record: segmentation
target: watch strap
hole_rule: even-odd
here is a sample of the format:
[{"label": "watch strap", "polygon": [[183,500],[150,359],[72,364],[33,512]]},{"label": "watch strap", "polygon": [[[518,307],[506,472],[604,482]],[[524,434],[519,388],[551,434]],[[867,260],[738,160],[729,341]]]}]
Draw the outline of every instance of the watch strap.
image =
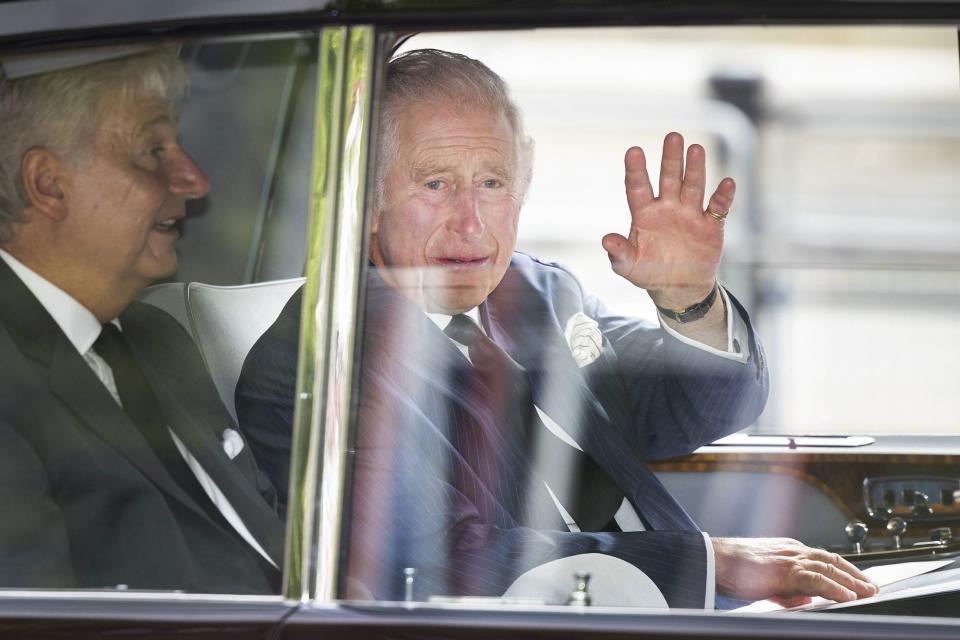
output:
[{"label": "watch strap", "polygon": [[670,309],[657,306],[656,307],[660,314],[681,323],[686,323],[701,319],[705,316],[713,305],[717,297],[719,284],[715,283],[714,287],[708,295],[701,301],[685,308],[678,308]]}]

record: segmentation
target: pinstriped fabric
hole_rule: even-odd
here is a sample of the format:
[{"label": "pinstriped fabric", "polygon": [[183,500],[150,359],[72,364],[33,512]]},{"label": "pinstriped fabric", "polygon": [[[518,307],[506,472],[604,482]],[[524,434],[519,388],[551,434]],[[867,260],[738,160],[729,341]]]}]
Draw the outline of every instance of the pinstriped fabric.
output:
[{"label": "pinstriped fabric", "polygon": [[[399,599],[403,592],[403,567],[415,567],[418,598],[434,594],[500,595],[520,574],[544,562],[581,553],[604,553],[630,562],[653,579],[671,606],[703,607],[706,553],[703,538],[692,521],[643,462],[682,453],[749,424],[761,412],[766,396],[766,375],[758,342],[751,345],[753,359],[745,365],[715,357],[671,339],[654,326],[608,315],[599,303],[584,294],[575,278],[564,270],[516,253],[511,269],[480,311],[488,335],[528,371],[536,405],[570,433],[627,495],[651,531],[625,533],[568,533],[530,462],[538,450],[522,450],[497,428],[498,411],[471,394],[472,374],[462,355],[429,319],[386,286],[374,271],[369,278],[352,491],[347,595]],[[236,396],[240,421],[265,470],[283,468],[289,453],[289,428],[295,372],[296,332],[283,320],[300,318],[297,296],[247,359]],[[578,368],[563,337],[563,323],[579,311],[599,321],[604,338],[600,358],[585,367]]]}]

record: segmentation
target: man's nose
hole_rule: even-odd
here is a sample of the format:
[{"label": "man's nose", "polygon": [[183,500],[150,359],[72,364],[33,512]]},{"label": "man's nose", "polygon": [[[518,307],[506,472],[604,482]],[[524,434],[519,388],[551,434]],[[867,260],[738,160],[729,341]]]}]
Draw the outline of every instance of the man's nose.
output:
[{"label": "man's nose", "polygon": [[448,225],[453,231],[467,239],[473,239],[482,236],[485,228],[481,208],[476,189],[471,185],[457,189],[453,214],[448,221]]},{"label": "man's nose", "polygon": [[194,199],[201,198],[209,192],[209,178],[199,166],[186,152],[181,149],[170,160],[171,164],[169,168],[170,180],[170,191],[187,199]]}]

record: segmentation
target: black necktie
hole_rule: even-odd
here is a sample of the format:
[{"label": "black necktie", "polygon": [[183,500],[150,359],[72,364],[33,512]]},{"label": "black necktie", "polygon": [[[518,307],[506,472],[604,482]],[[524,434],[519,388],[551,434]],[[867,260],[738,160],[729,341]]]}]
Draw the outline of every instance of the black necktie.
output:
[{"label": "black necktie", "polygon": [[147,442],[173,478],[196,503],[204,508],[215,521],[225,524],[232,530],[201,486],[177,448],[168,429],[155,396],[120,330],[113,323],[106,323],[94,345],[95,350],[110,366],[124,410],[141,432]]},{"label": "black necktie", "polygon": [[241,543],[254,560],[274,589],[279,590],[280,574],[275,567],[254,551],[227,520],[209,497],[177,448],[164,419],[158,402],[145,376],[137,363],[123,334],[114,324],[108,323],[103,326],[101,333],[94,345],[95,350],[110,366],[124,410],[141,432],[147,442],[169,473],[181,487],[208,515],[211,519]]},{"label": "black necktie", "polygon": [[505,403],[496,414],[504,417],[500,428],[510,432],[507,437],[531,454],[536,453],[533,464],[582,531],[618,530],[613,517],[623,501],[624,494],[595,461],[587,454],[565,443],[549,431],[537,414],[527,372],[492,340],[467,315],[454,315],[444,331],[450,338],[466,346],[475,371],[490,392],[492,402]]}]

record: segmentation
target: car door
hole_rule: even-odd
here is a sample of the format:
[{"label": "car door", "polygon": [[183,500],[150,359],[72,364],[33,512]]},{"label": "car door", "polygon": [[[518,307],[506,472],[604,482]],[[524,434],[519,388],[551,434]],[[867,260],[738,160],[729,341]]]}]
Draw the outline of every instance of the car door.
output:
[{"label": "car door", "polygon": [[[79,12],[76,24],[55,23],[32,3],[5,3],[10,20],[1,20],[4,52],[39,51],[56,43],[88,46],[114,40],[153,42],[156,33],[187,37],[182,56],[193,63],[195,92],[184,106],[188,150],[216,170],[212,195],[194,211],[196,227],[183,236],[183,270],[167,296],[195,339],[202,340],[183,285],[243,286],[304,276],[304,318],[299,351],[283,595],[261,597],[164,593],[17,591],[0,592],[1,628],[19,635],[97,635],[134,632],[148,635],[272,637],[568,637],[572,633],[601,637],[954,637],[955,621],[889,616],[751,615],[590,609],[468,598],[446,602],[377,602],[346,598],[345,549],[355,532],[345,527],[352,505],[351,481],[363,316],[363,293],[382,69],[401,37],[409,31],[453,30],[433,41],[417,35],[407,46],[440,46],[479,55],[500,73],[521,72],[513,83],[527,113],[545,114],[539,126],[554,133],[538,152],[572,189],[550,193],[551,185],[530,203],[522,249],[570,264],[573,243],[558,236],[562,226],[591,243],[608,230],[579,225],[609,209],[612,220],[625,222],[618,186],[602,188],[596,175],[619,182],[622,124],[651,99],[635,90],[658,72],[663,83],[653,109],[641,116],[655,132],[651,149],[669,129],[697,130],[719,158],[712,171],[734,174],[740,185],[738,208],[730,214],[723,279],[749,309],[769,350],[772,374],[809,351],[842,361],[842,344],[815,349],[792,335],[803,304],[784,309],[780,296],[802,297],[816,287],[824,262],[833,264],[833,247],[808,247],[827,222],[815,217],[805,237],[785,221],[807,210],[784,212],[767,200],[794,202],[817,173],[790,172],[794,152],[869,167],[891,152],[878,134],[844,152],[798,149],[797,139],[814,141],[813,129],[842,126],[819,114],[778,113],[783,122],[806,121],[809,128],[769,133],[764,148],[747,98],[757,85],[737,77],[716,78],[713,98],[686,103],[690,93],[704,90],[703,77],[669,100],[663,94],[694,41],[707,39],[707,60],[719,59],[735,33],[652,28],[666,25],[745,22],[758,27],[745,41],[784,41],[803,50],[809,33],[769,30],[772,23],[841,22],[928,22],[931,30],[910,35],[921,49],[943,41],[942,24],[955,36],[955,4],[870,6],[852,19],[843,3],[824,3],[813,18],[802,5],[711,10],[696,6],[592,5],[451,6],[437,12],[409,4],[345,3],[336,4],[215,7],[202,3],[161,15],[139,3]],[[948,487],[954,456],[950,437],[834,432],[828,419],[810,428],[809,395],[789,400],[771,396],[772,417],[742,438],[654,465],[665,485],[705,530],[714,535],[785,535],[841,551],[849,543],[842,528],[853,518],[863,519],[872,528],[870,541],[888,547],[882,529],[893,514],[909,518],[905,547],[951,520]],[[956,195],[942,177],[955,167],[956,99],[930,137],[955,136],[935,153],[941,182],[923,183],[936,212]],[[671,61],[658,70],[652,64],[629,83],[604,61],[623,53],[619,38],[641,41],[641,58]],[[518,28],[585,24],[645,24],[631,32],[514,31]],[[818,361],[784,377],[779,393],[816,388]],[[951,252],[937,250],[908,265],[939,277],[952,272]],[[562,103],[548,75],[564,76],[581,59],[585,70]],[[896,614],[936,614],[952,607],[950,598],[929,609],[912,601]],[[594,254],[576,270],[584,279],[596,270],[604,283],[607,265]],[[528,55],[519,43],[498,36],[545,37],[547,46]],[[489,44],[472,45],[462,27],[497,30]],[[759,174],[775,166],[778,200],[763,191]],[[933,111],[907,111],[896,124],[934,121]],[[855,261],[838,271],[855,279],[876,265]],[[831,307],[851,289],[837,288],[812,308]],[[600,293],[609,302],[635,302],[615,286]],[[949,344],[949,329],[913,351]],[[230,375],[217,387],[224,404],[231,404]],[[604,161],[582,159],[591,143],[597,143]],[[845,426],[846,404],[824,412]],[[931,308],[947,309],[937,322],[949,328],[951,308],[937,300]],[[830,117],[862,126],[860,111]],[[216,380],[219,361],[199,345]],[[820,54],[814,68],[830,67],[832,53]],[[852,233],[853,254],[863,251],[861,233]],[[900,239],[910,227],[901,225],[886,238]],[[949,433],[953,424],[940,412],[941,428]],[[612,107],[614,115],[593,116],[599,107]],[[949,240],[948,223],[932,235]],[[864,298],[893,296],[867,288]],[[869,42],[866,55],[886,60]],[[800,435],[830,436],[828,441],[803,440]],[[770,243],[776,247],[768,256],[756,252]],[[805,408],[797,419],[784,406]],[[745,59],[767,57],[747,48]],[[920,492],[934,514],[924,515]],[[823,327],[800,324],[816,335]],[[900,272],[902,262],[881,272]],[[856,436],[839,445],[837,435]]]},{"label": "car door", "polygon": [[[178,222],[179,272],[142,293],[140,308],[158,318],[168,314],[181,324],[180,335],[193,337],[200,352],[181,361],[166,382],[174,386],[205,367],[208,379],[183,396],[184,414],[175,419],[200,424],[210,415],[209,406],[222,405],[221,423],[207,425],[216,430],[224,459],[206,458],[206,465],[250,463],[249,443],[239,435],[233,393],[245,351],[277,316],[292,289],[250,286],[264,280],[302,279],[309,208],[311,143],[316,113],[317,55],[322,17],[300,30],[277,29],[267,21],[245,33],[237,32],[232,11],[186,6],[165,17],[148,4],[136,3],[106,7],[95,2],[50,13],[41,3],[5,3],[0,12],[4,38],[0,78],[6,98],[16,103],[8,87],[39,75],[75,70],[160,50],[179,60],[173,73],[191,87],[178,109],[179,143],[217,191],[217,197],[188,200],[185,219]],[[5,581],[0,592],[3,634],[19,637],[100,637],[114,633],[196,637],[218,634],[251,638],[269,637],[298,604],[276,592],[241,596],[241,586],[215,594],[199,593],[185,585],[177,589],[143,588],[153,578],[130,568],[130,579],[120,584],[91,584],[78,577],[76,588],[64,588],[64,580],[19,583],[8,578],[23,549],[4,544]],[[127,462],[108,448],[119,468],[90,465],[65,488],[66,494],[83,493],[88,480],[109,494],[112,482],[100,473],[120,478]],[[145,564],[166,551],[141,540],[124,539],[116,558],[140,557]],[[121,530],[131,517],[125,506],[136,505],[142,498],[115,503],[111,522],[100,523]],[[209,28],[174,41],[169,34],[199,16],[206,16]],[[49,529],[30,532],[36,542],[58,534],[56,517]],[[72,558],[82,566],[78,540],[94,536],[89,529],[72,542]],[[78,422],[63,425],[86,433],[101,425]],[[27,515],[12,507],[3,520],[8,524]],[[152,38],[143,24],[151,24],[167,35]],[[21,143],[6,128],[5,147]],[[5,411],[2,419],[5,431],[16,417]],[[99,34],[76,29],[82,22]],[[58,505],[69,499],[56,489]],[[274,247],[267,260],[263,258],[265,246]],[[4,402],[11,401],[14,391],[7,388]],[[28,393],[20,399],[27,406],[33,396]],[[78,450],[76,467],[87,454]],[[51,39],[60,39],[62,46],[50,47]],[[74,97],[78,113],[85,103]],[[44,460],[46,448],[34,451]],[[275,560],[282,570],[282,551]]]}]

